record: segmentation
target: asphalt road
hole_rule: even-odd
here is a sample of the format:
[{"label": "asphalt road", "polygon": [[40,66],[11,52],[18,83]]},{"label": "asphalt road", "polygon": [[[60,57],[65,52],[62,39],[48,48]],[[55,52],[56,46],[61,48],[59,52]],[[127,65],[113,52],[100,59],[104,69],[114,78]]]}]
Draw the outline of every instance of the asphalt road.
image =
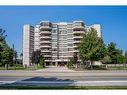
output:
[{"label": "asphalt road", "polygon": [[86,77],[82,76],[83,77],[79,76],[81,77],[72,76],[68,76],[54,77],[38,77],[40,76],[36,77],[18,77],[10,76],[4,77],[6,76],[0,76],[0,84],[3,85],[12,85],[21,86],[19,85],[24,86],[32,86],[30,85],[35,86],[127,86],[127,77],[118,77],[114,76],[116,77],[110,76],[84,76]]},{"label": "asphalt road", "polygon": [[47,68],[47,69],[32,71],[25,71],[21,70],[13,71],[15,70],[8,71],[10,70],[6,71],[7,70],[0,71],[0,85],[8,85],[25,86],[127,86],[127,71],[122,70],[112,71],[101,70],[85,71],[75,71],[69,70],[66,68]]}]

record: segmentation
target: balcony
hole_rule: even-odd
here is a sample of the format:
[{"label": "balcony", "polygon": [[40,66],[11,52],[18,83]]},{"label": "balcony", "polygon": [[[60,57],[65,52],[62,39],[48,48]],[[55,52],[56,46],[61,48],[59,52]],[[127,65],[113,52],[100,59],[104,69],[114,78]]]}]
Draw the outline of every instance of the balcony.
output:
[{"label": "balcony", "polygon": [[44,55],[44,57],[51,57],[51,55]]},{"label": "balcony", "polygon": [[40,34],[51,34],[51,31],[40,31]]},{"label": "balcony", "polygon": [[80,52],[78,50],[74,50],[73,52]]},{"label": "balcony", "polygon": [[49,59],[46,59],[45,62],[51,62],[53,60]]},{"label": "balcony", "polygon": [[51,46],[49,45],[41,45],[40,48],[51,48]]},{"label": "balcony", "polygon": [[41,50],[41,52],[45,53],[52,52],[50,50]]},{"label": "balcony", "polygon": [[73,39],[82,39],[84,37],[82,36],[74,36]]},{"label": "balcony", "polygon": [[43,39],[51,39],[51,36],[40,36],[40,40]]},{"label": "balcony", "polygon": [[77,44],[78,44],[82,41],[75,41],[72,43]]},{"label": "balcony", "polygon": [[79,46],[75,45],[72,47],[76,48]]},{"label": "balcony", "polygon": [[84,26],[78,25],[74,25],[73,28],[74,31],[82,31],[80,30],[84,31],[85,27],[84,29]]},{"label": "balcony", "polygon": [[73,34],[84,34],[86,32],[82,31],[73,31]]},{"label": "balcony", "polygon": [[44,41],[40,41],[40,44],[45,44],[43,43],[47,44],[49,44],[47,43],[51,44],[51,41],[47,41],[43,40]]},{"label": "balcony", "polygon": [[40,26],[40,30],[51,30],[52,28],[53,27],[46,25],[48,26]]}]

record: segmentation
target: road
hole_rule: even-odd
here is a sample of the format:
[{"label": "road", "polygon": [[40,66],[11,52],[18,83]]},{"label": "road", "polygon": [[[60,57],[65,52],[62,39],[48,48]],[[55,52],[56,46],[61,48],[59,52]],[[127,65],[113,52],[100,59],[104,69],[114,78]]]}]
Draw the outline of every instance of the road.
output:
[{"label": "road", "polygon": [[10,71],[6,71],[4,70],[0,71],[0,85],[16,85],[21,86],[19,85],[26,86],[127,86],[127,71],[122,70],[112,71],[101,70],[85,71],[75,71],[69,70],[66,68],[58,67],[56,68],[47,68],[42,70],[30,71],[17,70],[17,71],[12,70]]}]

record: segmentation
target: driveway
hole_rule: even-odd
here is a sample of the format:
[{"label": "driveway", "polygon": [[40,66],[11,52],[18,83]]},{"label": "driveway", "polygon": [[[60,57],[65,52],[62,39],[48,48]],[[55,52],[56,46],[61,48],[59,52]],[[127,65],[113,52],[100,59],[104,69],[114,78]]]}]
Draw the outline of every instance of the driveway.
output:
[{"label": "driveway", "polygon": [[60,72],[76,72],[73,70],[71,70],[66,67],[62,66],[63,67],[51,67],[47,68],[49,67],[43,69],[37,70],[35,71],[48,72],[57,72],[55,73]]}]

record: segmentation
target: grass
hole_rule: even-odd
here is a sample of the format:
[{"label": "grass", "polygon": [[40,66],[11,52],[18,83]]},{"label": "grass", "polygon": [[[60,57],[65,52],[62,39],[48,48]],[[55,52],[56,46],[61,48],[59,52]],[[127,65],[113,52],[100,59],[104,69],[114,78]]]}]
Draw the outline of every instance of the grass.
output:
[{"label": "grass", "polygon": [[127,70],[127,67],[119,66],[116,67],[114,66],[110,67],[108,67],[108,70]]},{"label": "grass", "polygon": [[99,90],[100,88],[100,90],[107,89],[113,89],[111,90],[118,89],[127,89],[127,86],[0,86],[0,89],[21,89],[21,90],[25,89],[23,90],[28,89],[35,89],[35,90],[39,89],[46,90],[44,89],[49,90],[89,90],[92,89],[90,90],[95,89]]},{"label": "grass", "polygon": [[[8,70],[34,70],[42,69],[42,67],[38,66],[40,67],[35,67],[31,66],[33,67],[28,67],[26,68],[22,66],[12,66],[14,67],[9,67]],[[5,67],[0,67],[0,70],[7,70]]]}]

